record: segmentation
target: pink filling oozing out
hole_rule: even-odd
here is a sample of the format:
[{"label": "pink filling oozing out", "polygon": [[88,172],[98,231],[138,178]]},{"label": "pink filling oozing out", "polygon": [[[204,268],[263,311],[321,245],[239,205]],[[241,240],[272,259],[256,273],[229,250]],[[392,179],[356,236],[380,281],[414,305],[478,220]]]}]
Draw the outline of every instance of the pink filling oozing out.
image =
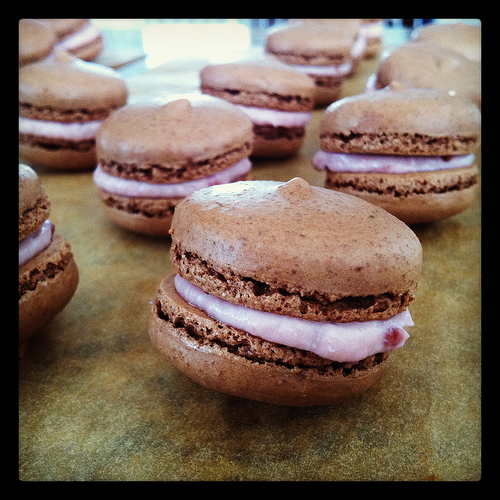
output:
[{"label": "pink filling oozing out", "polygon": [[152,198],[179,198],[184,197],[197,190],[214,185],[229,183],[239,179],[250,172],[252,166],[249,158],[244,158],[235,164],[222,171],[206,177],[186,182],[166,184],[152,183],[123,179],[108,174],[98,165],[93,174],[94,183],[100,188],[106,191],[119,195]]},{"label": "pink filling oozing out", "polygon": [[53,223],[48,218],[40,228],[19,242],[19,268],[40,253],[50,245],[52,241],[55,227]]},{"label": "pink filling oozing out", "polygon": [[276,127],[281,126],[285,127],[298,126],[305,126],[312,119],[312,114],[308,112],[296,112],[254,107],[239,105],[235,105],[247,115],[254,124],[269,124]]},{"label": "pink filling oozing out", "polygon": [[335,172],[370,172],[393,173],[393,174],[443,170],[471,166],[475,160],[475,154],[451,156],[410,156],[363,154],[355,154],[337,153],[322,151],[318,151],[313,158],[312,162],[315,168],[319,170],[329,170]]},{"label": "pink filling oozing out", "polygon": [[19,133],[31,134],[44,137],[59,138],[71,140],[86,140],[93,139],[102,122],[98,120],[86,122],[59,122],[44,120],[39,120],[23,117],[19,117]]},{"label": "pink filling oozing out", "polygon": [[345,323],[317,322],[260,311],[232,303],[210,295],[178,275],[175,275],[176,292],[185,300],[219,322],[227,324],[269,341],[313,352],[324,358],[339,362],[355,362],[379,352],[388,352],[403,346],[409,336],[403,327],[415,325],[408,309],[394,317],[387,320]]}]

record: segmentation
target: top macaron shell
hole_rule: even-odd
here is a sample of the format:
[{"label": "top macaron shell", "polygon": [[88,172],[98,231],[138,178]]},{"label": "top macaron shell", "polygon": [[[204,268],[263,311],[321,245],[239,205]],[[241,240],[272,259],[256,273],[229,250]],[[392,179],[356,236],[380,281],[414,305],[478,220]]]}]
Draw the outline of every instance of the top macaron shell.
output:
[{"label": "top macaron shell", "polygon": [[21,19],[19,22],[19,66],[42,59],[50,54],[54,48],[56,41],[56,37],[53,31],[48,24],[40,20],[32,19]]},{"label": "top macaron shell", "polygon": [[417,237],[406,225],[380,208],[351,196],[310,185],[300,178],[284,183],[269,181],[247,181],[225,186],[217,186],[195,192],[178,205],[171,226],[172,247],[180,246],[208,261],[228,268],[244,277],[278,285],[292,293],[299,291],[306,296],[318,292],[336,300],[343,297],[415,292],[421,269],[421,248]]},{"label": "top macaron shell", "polygon": [[52,107],[63,111],[84,109],[92,111],[105,110],[122,106],[126,103],[128,90],[125,83],[118,73],[111,68],[84,61],[63,51],[56,51],[56,56],[36,62],[21,68],[19,75],[19,99],[20,103],[43,107]]},{"label": "top macaron shell", "polygon": [[[386,89],[344,98],[330,105],[324,113],[320,127],[321,148],[326,151],[355,153],[443,155],[452,154],[466,154],[476,151],[479,141],[481,121],[481,113],[478,107],[470,101],[434,89],[410,89],[394,91]],[[381,136],[387,135],[412,136],[420,136],[420,140],[408,142],[404,147],[395,141],[388,140],[371,143],[344,139],[357,134]],[[433,139],[424,146],[425,137]],[[339,136],[339,140],[333,141],[332,136]],[[439,142],[439,138],[448,140]]]},{"label": "top macaron shell", "polygon": [[406,87],[421,88],[432,88],[470,99],[479,106],[481,105],[481,67],[479,63],[468,59],[456,51],[440,45],[423,41],[415,41],[400,46],[385,54],[380,63],[377,71],[376,84],[377,88],[383,88],[394,82],[398,82]]},{"label": "top macaron shell", "polygon": [[244,61],[221,64],[210,64],[203,68],[200,74],[202,90],[225,90],[230,94],[227,98],[231,102],[246,105],[285,110],[302,111],[309,111],[313,105],[314,82],[306,75],[299,73],[276,61],[265,61]]},{"label": "top macaron shell", "polygon": [[[107,119],[99,129],[96,136],[97,157],[99,161],[144,165],[158,165],[174,170],[183,168],[187,164],[193,164],[214,159],[220,163],[219,169],[231,166],[217,157],[224,153],[228,154],[234,162],[248,156],[253,142],[252,125],[248,117],[234,106],[222,100],[207,96],[201,96],[197,100],[177,99],[165,104],[153,103],[131,104],[116,111]],[[182,182],[184,176],[189,180],[193,178],[193,171],[180,172],[175,181]],[[155,182],[163,182],[160,178]]]},{"label": "top macaron shell", "polygon": [[347,32],[332,30],[324,27],[299,25],[284,28],[270,33],[266,41],[266,52],[277,56],[283,61],[290,64],[325,65],[338,64],[350,59],[353,40],[352,35]]}]

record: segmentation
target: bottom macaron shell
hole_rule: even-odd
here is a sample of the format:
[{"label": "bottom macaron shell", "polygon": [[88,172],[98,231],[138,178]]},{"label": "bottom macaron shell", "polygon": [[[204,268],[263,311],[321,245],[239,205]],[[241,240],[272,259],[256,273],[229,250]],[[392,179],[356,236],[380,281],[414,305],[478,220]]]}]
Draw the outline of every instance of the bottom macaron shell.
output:
[{"label": "bottom macaron shell", "polygon": [[103,203],[104,212],[108,219],[117,225],[126,229],[139,233],[151,236],[168,236],[175,207],[183,198],[159,199],[130,197],[115,195],[107,192],[103,190],[99,190],[99,194]]},{"label": "bottom macaron shell", "polygon": [[[228,394],[262,402],[292,406],[308,406],[334,404],[357,396],[365,392],[382,376],[388,354],[378,354],[354,364],[337,363],[317,357],[316,362],[306,361],[308,354],[276,344],[265,342],[227,325],[222,325],[183,300],[176,292],[172,275],[161,282],[157,297],[153,304],[149,327],[149,333],[152,343],[175,368],[203,386]],[[252,346],[251,341],[265,345],[262,349],[266,356],[259,358]],[[290,360],[302,356],[304,364],[291,364]],[[279,358],[284,352],[289,359]],[[221,337],[213,340],[214,332]],[[226,334],[226,341],[221,336]]]},{"label": "bottom macaron shell", "polygon": [[71,169],[86,169],[95,168],[96,162],[96,153],[94,144],[88,148],[80,149],[43,147],[27,143],[19,143],[19,160],[22,162],[32,166],[40,166],[49,168],[70,170]]},{"label": "bottom macaron shell", "polygon": [[305,127],[295,127],[287,128],[283,127],[263,126],[254,125],[254,143],[252,151],[252,156],[269,157],[283,157],[295,154],[299,151],[304,141]]},{"label": "bottom macaron shell", "polygon": [[79,272],[70,247],[64,237],[56,234],[51,245],[47,249],[19,268],[19,284],[20,288],[19,311],[19,341],[20,347],[32,336],[37,333],[51,321],[57,314],[61,312],[73,296],[78,285],[79,279]]},{"label": "bottom macaron shell", "polygon": [[315,86],[314,97],[315,107],[320,107],[328,105],[340,98],[343,85],[343,79],[339,78],[325,77],[310,75],[315,81]]},{"label": "bottom macaron shell", "polygon": [[478,182],[478,170],[477,165],[465,168],[407,174],[351,173],[338,173],[327,171],[325,187],[356,196],[383,208],[407,224],[431,222],[443,219],[462,212],[473,204],[477,194]]}]

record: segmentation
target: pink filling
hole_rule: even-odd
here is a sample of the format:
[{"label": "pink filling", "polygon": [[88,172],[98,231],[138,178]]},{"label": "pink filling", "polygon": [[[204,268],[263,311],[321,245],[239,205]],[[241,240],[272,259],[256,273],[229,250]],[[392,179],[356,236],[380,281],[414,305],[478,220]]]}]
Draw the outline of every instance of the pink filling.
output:
[{"label": "pink filling", "polygon": [[327,65],[323,66],[309,65],[301,65],[291,64],[290,66],[300,72],[305,73],[309,75],[326,76],[344,76],[350,73],[352,69],[352,62],[346,62],[339,65]]},{"label": "pink filling", "polygon": [[78,122],[60,122],[32,119],[24,117],[19,117],[19,133],[24,133],[46,137],[59,138],[74,140],[86,140],[94,138],[97,130],[101,126],[102,121]]},{"label": "pink filling", "polygon": [[310,321],[256,310],[232,303],[206,293],[194,285],[176,274],[175,284],[178,294],[188,302],[221,323],[227,324],[269,341],[313,352],[324,358],[340,362],[356,362],[378,352],[387,352],[402,347],[409,336],[403,327],[414,325],[408,309],[390,319],[363,322],[341,323]]},{"label": "pink filling", "polygon": [[48,218],[40,228],[19,242],[19,268],[44,250],[51,244],[55,227],[53,223]]},{"label": "pink filling", "polygon": [[279,126],[289,127],[294,126],[304,126],[312,119],[312,114],[308,112],[295,112],[263,108],[245,106],[241,105],[235,105],[240,109],[249,117],[254,124],[270,124],[276,127]]},{"label": "pink filling", "polygon": [[56,44],[56,47],[63,50],[70,51],[85,45],[89,43],[98,38],[101,33],[100,29],[95,25],[91,23],[85,25],[81,30],[69,36]]},{"label": "pink filling", "polygon": [[475,154],[451,156],[409,156],[365,154],[353,154],[337,153],[322,151],[318,151],[313,158],[312,162],[315,168],[319,170],[328,170],[336,172],[367,172],[398,173],[405,173],[442,170],[471,166],[475,160]]},{"label": "pink filling", "polygon": [[104,172],[100,166],[98,165],[93,174],[94,183],[100,188],[106,191],[119,195],[152,198],[179,198],[184,197],[197,190],[214,185],[229,183],[239,179],[250,172],[252,164],[248,158],[244,158],[232,166],[224,170],[207,177],[181,183],[164,184],[143,182],[118,178]]}]

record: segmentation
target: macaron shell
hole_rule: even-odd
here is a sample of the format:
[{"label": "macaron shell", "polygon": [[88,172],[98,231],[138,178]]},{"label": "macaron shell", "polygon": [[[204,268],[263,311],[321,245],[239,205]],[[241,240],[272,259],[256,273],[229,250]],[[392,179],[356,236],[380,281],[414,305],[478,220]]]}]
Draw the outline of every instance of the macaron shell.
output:
[{"label": "macaron shell", "polygon": [[443,219],[462,212],[472,206],[477,195],[479,171],[477,165],[466,168],[419,173],[381,175],[377,173],[338,173],[327,171],[325,183],[325,187],[358,197],[382,208],[408,224],[432,222]]},{"label": "macaron shell", "polygon": [[377,88],[383,88],[395,81],[408,87],[425,88],[433,88],[447,92],[452,92],[456,95],[466,98],[481,106],[481,64],[468,59],[452,49],[427,42],[416,41],[408,43],[395,49],[382,59],[377,70]]},{"label": "macaron shell", "polygon": [[[202,336],[208,331],[227,330],[227,335],[246,335],[242,332],[218,323],[196,308],[187,303],[176,293],[172,276],[163,279],[160,285],[157,298],[152,307],[149,328],[149,334],[152,342],[162,355],[166,357],[173,366],[195,381],[206,387],[228,394],[245,398],[279,405],[298,406],[326,405],[336,403],[358,396],[370,387],[382,376],[387,360],[386,356],[369,367],[347,370],[348,374],[342,372],[342,364],[331,363],[338,368],[328,371],[312,367],[305,369],[298,366],[291,368],[283,364],[270,362],[255,362],[226,347],[221,347],[217,342],[207,343]],[[162,310],[164,306],[175,309],[183,319],[175,324],[167,318]],[[270,342],[269,351],[273,348]]]},{"label": "macaron shell", "polygon": [[93,144],[85,150],[78,150],[67,148],[61,148],[53,150],[36,144],[19,143],[19,159],[24,162],[36,167],[38,166],[64,170],[74,170],[94,168],[96,164],[96,157],[95,148]]},{"label": "macaron shell", "polygon": [[253,142],[252,124],[249,118],[234,106],[222,100],[209,96],[204,96],[197,100],[178,99],[164,105],[152,104],[139,104],[126,106],[113,113],[103,124],[98,131],[96,137],[97,156],[99,160],[128,164],[158,164],[174,168],[180,168],[186,164],[213,160],[224,153],[233,153],[231,163],[221,166],[220,170],[248,156]]},{"label": "macaron shell", "polygon": [[127,99],[127,88],[125,82],[114,69],[82,60],[63,51],[55,51],[55,56],[41,60],[21,68],[19,74],[19,103],[33,106],[48,107],[66,111],[83,109],[87,111],[108,110],[123,106]]},{"label": "macaron shell", "polygon": [[177,206],[172,223],[172,246],[180,245],[183,249],[207,260],[232,269],[236,274],[268,283],[280,283],[294,291],[300,290],[304,294],[322,293],[334,300],[347,296],[379,295],[387,292],[405,293],[416,288],[421,271],[421,247],[417,237],[405,224],[378,207],[343,193],[312,186],[298,178],[285,183],[269,181],[251,181],[199,190],[185,199]]},{"label": "macaron shell", "polygon": [[[73,296],[77,288],[79,280],[79,272],[70,246],[62,235],[55,234],[52,243],[47,249],[19,268],[19,286],[20,290],[19,309],[19,343],[23,344],[28,338],[42,330],[57,314],[61,312]],[[27,290],[22,295],[22,290]],[[35,277],[39,277],[34,282]]]},{"label": "macaron shell", "polygon": [[478,107],[470,101],[436,90],[411,88],[397,91],[386,89],[344,98],[330,105],[325,111],[320,126],[320,147],[326,151],[359,153],[440,155],[455,154],[467,154],[475,151],[479,142],[481,127],[481,113]]},{"label": "macaron shell", "polygon": [[19,22],[19,66],[30,63],[48,56],[52,51],[55,45],[56,39],[55,34],[48,24],[40,20],[32,19],[21,19]]},{"label": "macaron shell", "polygon": [[219,93],[218,97],[222,97],[234,103],[252,106],[291,111],[309,111],[313,106],[314,82],[307,75],[300,73],[277,61],[270,60],[262,61],[245,61],[222,64],[211,64],[204,67],[200,73],[202,91],[209,94]]}]

